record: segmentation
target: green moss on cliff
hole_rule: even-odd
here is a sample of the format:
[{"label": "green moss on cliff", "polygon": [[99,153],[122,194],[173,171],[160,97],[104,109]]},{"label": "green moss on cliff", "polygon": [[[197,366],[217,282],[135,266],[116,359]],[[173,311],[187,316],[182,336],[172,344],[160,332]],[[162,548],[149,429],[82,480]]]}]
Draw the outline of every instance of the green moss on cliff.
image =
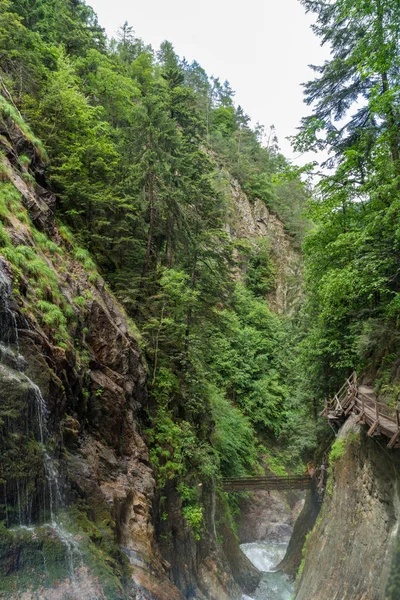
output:
[{"label": "green moss on cliff", "polygon": [[332,446],[329,456],[329,462],[332,466],[334,462],[341,459],[344,456],[346,448],[346,439],[344,438],[340,438],[342,439],[337,439]]},{"label": "green moss on cliff", "polygon": [[47,158],[47,154],[43,144],[40,139],[36,137],[29,126],[15,107],[11,104],[0,94],[0,115],[5,119],[10,121],[19,128],[24,137],[31,143],[40,159],[44,160]]},{"label": "green moss on cliff", "polygon": [[49,587],[55,583],[69,576],[66,547],[50,528],[46,527],[32,528],[18,528],[14,530],[7,529],[4,524],[0,524],[0,596],[6,598],[13,593],[22,593],[23,591]]},{"label": "green moss on cliff", "polygon": [[95,515],[93,509],[84,503],[80,502],[69,509],[70,527],[74,534],[80,538],[80,549],[82,553],[82,560],[102,585],[106,598],[112,600],[119,600],[127,597],[124,586],[131,578],[132,572],[127,555],[120,549],[115,536],[115,523],[105,505],[95,508]]}]

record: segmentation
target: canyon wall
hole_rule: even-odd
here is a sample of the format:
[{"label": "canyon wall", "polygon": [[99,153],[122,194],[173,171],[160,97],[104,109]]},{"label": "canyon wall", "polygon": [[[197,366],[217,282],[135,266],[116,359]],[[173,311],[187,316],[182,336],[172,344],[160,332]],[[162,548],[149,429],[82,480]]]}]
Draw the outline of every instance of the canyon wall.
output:
[{"label": "canyon wall", "polygon": [[322,511],[312,532],[308,537],[304,551],[305,557],[298,576],[296,600],[352,600],[356,599],[371,600],[394,599],[399,597],[399,591],[395,583],[398,572],[398,546],[400,506],[399,497],[400,487],[399,468],[400,460],[399,451],[387,451],[384,439],[367,437],[365,427],[358,426],[351,416],[342,428],[338,437],[336,459],[331,461],[329,477]]}]

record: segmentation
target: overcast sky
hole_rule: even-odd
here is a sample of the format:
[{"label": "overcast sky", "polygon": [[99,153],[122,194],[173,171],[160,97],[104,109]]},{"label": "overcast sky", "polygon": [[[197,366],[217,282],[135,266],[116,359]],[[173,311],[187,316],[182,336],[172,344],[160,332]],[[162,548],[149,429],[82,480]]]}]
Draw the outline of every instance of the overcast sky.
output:
[{"label": "overcast sky", "polygon": [[254,124],[260,122],[266,126],[275,125],[281,149],[284,154],[299,163],[304,163],[304,157],[297,160],[286,137],[294,134],[301,118],[309,112],[308,107],[304,104],[301,83],[312,78],[312,71],[308,68],[308,64],[321,64],[328,54],[310,29],[311,17],[306,15],[298,0],[203,0],[194,2],[190,0],[87,0],[97,13],[101,24],[106,30],[109,36],[113,36],[125,20],[134,28],[136,35],[157,49],[165,38],[173,44],[178,55],[190,61],[197,60],[209,75],[219,77],[221,81],[227,79],[236,92],[235,103],[241,105]]}]

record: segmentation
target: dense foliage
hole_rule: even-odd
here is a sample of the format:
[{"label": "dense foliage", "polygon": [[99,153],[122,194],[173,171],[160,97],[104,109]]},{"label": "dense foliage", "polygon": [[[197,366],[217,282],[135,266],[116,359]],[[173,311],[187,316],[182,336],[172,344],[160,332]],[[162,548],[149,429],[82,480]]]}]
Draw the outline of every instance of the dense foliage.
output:
[{"label": "dense foliage", "polygon": [[305,101],[313,107],[312,114],[303,119],[302,128],[295,141],[299,149],[322,149],[329,152],[325,172],[320,181],[317,194],[310,206],[310,216],[316,226],[305,242],[309,298],[306,318],[310,332],[304,343],[305,368],[313,388],[309,396],[321,398],[334,390],[351,370],[368,368],[389,400],[395,401],[399,389],[393,383],[398,363],[400,277],[399,264],[399,189],[400,182],[399,141],[399,46],[400,8],[398,2],[391,0],[337,0],[331,3],[320,0],[302,0],[305,8],[316,15],[315,31],[332,50],[331,59],[319,67],[314,67],[317,77],[305,85]]}]

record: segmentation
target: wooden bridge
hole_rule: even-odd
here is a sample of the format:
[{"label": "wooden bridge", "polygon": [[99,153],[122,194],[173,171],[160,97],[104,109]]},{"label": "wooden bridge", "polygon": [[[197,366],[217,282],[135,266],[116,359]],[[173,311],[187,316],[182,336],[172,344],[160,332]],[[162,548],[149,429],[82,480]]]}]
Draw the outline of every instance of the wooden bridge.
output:
[{"label": "wooden bridge", "polygon": [[389,439],[387,446],[389,449],[400,448],[400,417],[398,407],[392,408],[385,404],[378,402],[372,388],[363,385],[359,386],[357,380],[357,374],[353,373],[334,397],[330,401],[326,401],[324,410],[321,412],[321,416],[325,416],[332,423],[342,424],[351,413],[357,416],[357,422],[368,425],[368,436],[374,436],[380,435]]},{"label": "wooden bridge", "polygon": [[267,491],[276,490],[309,489],[312,484],[312,480],[310,476],[284,476],[280,477],[276,476],[257,476],[255,477],[232,477],[223,479],[223,490],[227,492],[238,491],[244,491],[267,490]]}]

